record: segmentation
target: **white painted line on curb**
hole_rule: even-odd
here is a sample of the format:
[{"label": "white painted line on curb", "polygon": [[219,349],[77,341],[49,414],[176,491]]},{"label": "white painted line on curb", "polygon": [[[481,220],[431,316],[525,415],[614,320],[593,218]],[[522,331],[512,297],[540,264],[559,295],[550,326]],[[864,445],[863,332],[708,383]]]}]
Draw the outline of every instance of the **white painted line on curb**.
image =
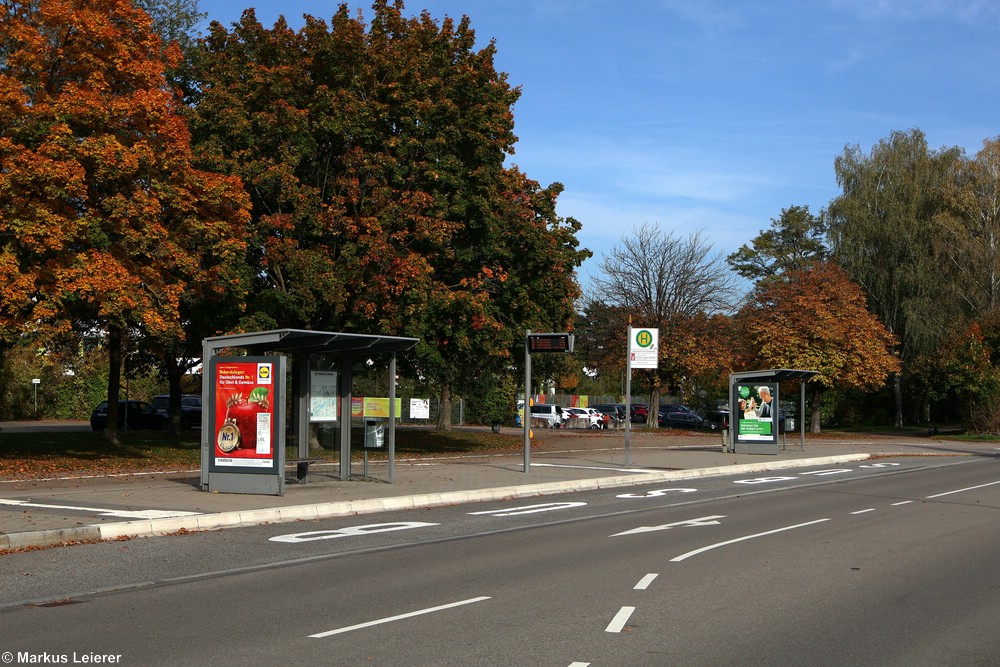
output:
[{"label": "white painted line on curb", "polygon": [[606,470],[627,473],[634,473],[647,474],[660,473],[665,472],[661,469],[628,468],[608,467],[569,465],[557,464],[535,463],[531,463],[531,467],[544,467],[572,469],[595,470]]}]

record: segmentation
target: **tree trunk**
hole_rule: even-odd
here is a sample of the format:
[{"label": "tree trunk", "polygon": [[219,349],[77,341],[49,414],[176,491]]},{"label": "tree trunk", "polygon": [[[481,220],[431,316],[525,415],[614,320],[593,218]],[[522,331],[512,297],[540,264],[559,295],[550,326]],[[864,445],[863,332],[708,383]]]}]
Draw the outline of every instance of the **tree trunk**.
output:
[{"label": "tree trunk", "polygon": [[655,429],[659,428],[658,419],[658,407],[660,399],[660,391],[658,386],[654,386],[651,392],[648,406],[648,410],[646,424],[646,429]]},{"label": "tree trunk", "polygon": [[451,388],[450,383],[446,383],[441,386],[440,401],[440,408],[437,421],[437,430],[451,430]]},{"label": "tree trunk", "polygon": [[903,425],[903,401],[901,375],[897,372],[894,376],[894,391],[896,407],[895,422],[896,428],[901,428]]},{"label": "tree trunk", "polygon": [[105,432],[105,437],[108,442],[115,445],[119,444],[118,433],[119,409],[119,400],[121,385],[121,359],[122,337],[121,328],[116,325],[109,325],[108,350],[109,365],[107,398],[108,404],[108,417]]},{"label": "tree trunk", "polygon": [[813,389],[811,416],[811,423],[810,432],[814,434],[819,434],[821,431],[820,414],[821,416],[820,405],[820,400],[822,393],[822,391],[819,385],[814,384]]},{"label": "tree trunk", "polygon": [[182,413],[181,409],[182,395],[182,387],[181,382],[183,374],[183,370],[177,362],[175,357],[171,356],[164,360],[167,372],[170,399],[169,402],[168,414],[170,415],[169,432],[174,435],[180,435],[182,430]]}]

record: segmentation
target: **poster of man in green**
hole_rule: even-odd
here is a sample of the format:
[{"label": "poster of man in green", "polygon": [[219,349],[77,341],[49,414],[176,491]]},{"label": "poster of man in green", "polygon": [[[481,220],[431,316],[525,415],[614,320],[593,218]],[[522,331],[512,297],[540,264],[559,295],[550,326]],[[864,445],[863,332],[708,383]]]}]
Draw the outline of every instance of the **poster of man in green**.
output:
[{"label": "poster of man in green", "polygon": [[765,383],[750,385],[740,384],[736,386],[736,402],[737,412],[735,420],[737,440],[741,442],[756,442],[777,443],[777,425],[778,385],[774,383]]}]

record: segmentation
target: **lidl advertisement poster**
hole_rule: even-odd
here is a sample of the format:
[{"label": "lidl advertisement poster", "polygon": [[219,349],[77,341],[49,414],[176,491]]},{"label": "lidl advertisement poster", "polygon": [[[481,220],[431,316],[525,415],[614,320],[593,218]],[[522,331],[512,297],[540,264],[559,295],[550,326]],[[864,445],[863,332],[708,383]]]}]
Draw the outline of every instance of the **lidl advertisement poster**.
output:
[{"label": "lidl advertisement poster", "polygon": [[215,391],[215,422],[213,426],[215,435],[214,459],[216,466],[271,468],[275,467],[273,388],[274,363],[269,362],[247,361],[224,361],[215,365],[214,387]]}]

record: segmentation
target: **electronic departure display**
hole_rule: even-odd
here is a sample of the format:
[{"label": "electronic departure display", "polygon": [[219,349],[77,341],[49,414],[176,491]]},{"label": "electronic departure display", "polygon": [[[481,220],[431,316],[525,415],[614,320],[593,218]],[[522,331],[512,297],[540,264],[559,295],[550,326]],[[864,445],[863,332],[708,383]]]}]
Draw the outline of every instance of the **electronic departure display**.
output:
[{"label": "electronic departure display", "polygon": [[564,352],[573,353],[574,335],[566,333],[543,333],[541,334],[528,334],[527,339],[528,353],[559,352]]}]

